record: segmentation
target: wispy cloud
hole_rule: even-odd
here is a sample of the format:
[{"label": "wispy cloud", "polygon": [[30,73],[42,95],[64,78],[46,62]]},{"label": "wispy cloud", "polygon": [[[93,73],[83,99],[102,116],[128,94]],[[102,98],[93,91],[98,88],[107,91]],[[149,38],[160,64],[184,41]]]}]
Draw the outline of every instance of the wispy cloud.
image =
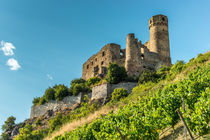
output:
[{"label": "wispy cloud", "polygon": [[7,62],[6,64],[9,66],[10,66],[10,70],[14,70],[13,71],[20,69],[21,67],[18,62],[18,61],[13,58],[10,58]]},{"label": "wispy cloud", "polygon": [[49,74],[46,75],[49,80],[53,80],[53,77]]},{"label": "wispy cloud", "polygon": [[2,50],[5,56],[10,56],[14,55],[14,54],[13,50],[16,49],[14,45],[12,43],[6,42],[2,40],[1,42],[1,46],[2,46],[0,49],[1,50]]}]

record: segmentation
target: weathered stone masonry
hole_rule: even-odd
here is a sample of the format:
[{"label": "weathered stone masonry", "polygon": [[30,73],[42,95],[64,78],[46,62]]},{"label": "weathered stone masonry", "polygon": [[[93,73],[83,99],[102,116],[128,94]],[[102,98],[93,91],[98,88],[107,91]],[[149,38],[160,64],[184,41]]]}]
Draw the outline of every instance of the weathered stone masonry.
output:
[{"label": "weathered stone masonry", "polygon": [[109,64],[115,62],[119,65],[125,67],[129,76],[139,77],[144,69],[148,69],[157,70],[162,65],[170,66],[171,64],[168,29],[168,20],[166,16],[162,15],[157,15],[152,17],[149,21],[150,36],[150,40],[144,44],[140,43],[142,42],[136,38],[134,34],[128,34],[126,42],[126,49],[121,49],[120,45],[114,44],[115,43],[108,44],[102,48],[99,52],[88,59],[83,65],[83,69],[82,78],[86,80],[90,78],[95,76],[104,77],[107,73],[107,68]]}]

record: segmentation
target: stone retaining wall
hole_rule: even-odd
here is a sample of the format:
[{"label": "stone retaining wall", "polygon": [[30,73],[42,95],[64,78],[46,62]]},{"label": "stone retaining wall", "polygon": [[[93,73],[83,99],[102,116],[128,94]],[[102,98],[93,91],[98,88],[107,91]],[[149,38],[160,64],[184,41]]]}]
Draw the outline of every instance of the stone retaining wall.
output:
[{"label": "stone retaining wall", "polygon": [[49,110],[57,111],[72,107],[74,104],[82,102],[81,101],[81,94],[77,95],[79,96],[70,96],[66,97],[61,101],[51,101],[48,103],[46,103],[42,105],[33,106],[31,109],[31,111],[30,118],[42,116],[43,115]]},{"label": "stone retaining wall", "polygon": [[92,88],[92,98],[91,98],[92,100],[95,99],[105,98],[111,95],[111,93],[115,90],[113,89],[119,88],[123,88],[127,90],[129,91],[127,92],[131,93],[132,89],[136,86],[137,86],[137,83],[129,82],[124,82],[126,83],[112,84],[108,84],[108,83],[96,86]]},{"label": "stone retaining wall", "polygon": [[[82,98],[81,94],[77,95],[79,96],[70,96],[66,97],[61,101],[51,101],[42,105],[32,106],[31,111],[30,118],[39,117],[45,114],[46,113],[50,110],[56,112],[60,110],[64,110],[65,108],[69,108],[73,106],[74,104],[79,103],[81,102]],[[91,98],[91,100],[96,99],[100,99],[102,98],[106,99],[106,97],[110,96],[114,89],[119,88],[123,88],[127,90],[130,94],[132,90],[136,85],[137,87],[137,83],[127,82],[124,83],[114,84],[104,84],[97,86],[93,87],[92,89],[92,93],[88,93],[89,98]]]}]

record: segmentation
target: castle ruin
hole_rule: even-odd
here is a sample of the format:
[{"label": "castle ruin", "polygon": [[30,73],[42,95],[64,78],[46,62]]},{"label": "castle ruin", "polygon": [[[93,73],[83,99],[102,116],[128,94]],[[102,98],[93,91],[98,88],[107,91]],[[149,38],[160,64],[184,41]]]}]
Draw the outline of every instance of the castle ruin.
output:
[{"label": "castle ruin", "polygon": [[149,20],[150,40],[143,45],[140,40],[137,39],[133,33],[127,35],[126,45],[126,49],[121,49],[120,45],[112,43],[105,45],[99,52],[88,59],[83,65],[82,78],[86,80],[95,76],[104,77],[107,73],[107,68],[109,64],[114,62],[121,66],[124,66],[129,76],[136,77],[140,76],[143,70],[146,69],[155,70],[159,69],[161,65],[171,66],[170,50],[169,43],[168,22],[168,18],[163,15],[155,15]]}]

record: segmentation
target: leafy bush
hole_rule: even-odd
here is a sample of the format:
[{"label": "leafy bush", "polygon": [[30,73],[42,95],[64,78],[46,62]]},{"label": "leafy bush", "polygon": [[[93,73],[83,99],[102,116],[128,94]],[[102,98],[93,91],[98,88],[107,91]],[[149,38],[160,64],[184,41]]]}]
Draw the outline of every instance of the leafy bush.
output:
[{"label": "leafy bush", "polygon": [[170,72],[170,67],[166,66],[161,66],[161,68],[157,71],[157,75],[158,75],[160,80],[164,80],[169,72]]},{"label": "leafy bush", "polygon": [[138,82],[139,84],[143,84],[149,82],[150,81],[156,83],[158,81],[159,75],[155,73],[157,72],[153,71],[146,70],[144,71],[143,72],[140,77]]},{"label": "leafy bush", "polygon": [[39,118],[38,117],[35,123],[36,127],[40,125],[41,123],[41,119]]},{"label": "leafy bush", "polygon": [[65,97],[69,95],[68,88],[64,85],[60,84],[62,85],[58,85],[55,90],[55,99],[57,100],[61,100]]},{"label": "leafy bush", "polygon": [[171,67],[171,71],[169,72],[174,73],[179,73],[183,70],[184,66],[184,61],[178,61]]},{"label": "leafy bush", "polygon": [[129,95],[128,91],[123,88],[117,88],[119,89],[115,89],[112,94],[111,100],[114,101],[118,101],[122,98],[124,98],[128,96]]},{"label": "leafy bush", "polygon": [[79,83],[81,84],[74,84],[73,87],[72,91],[73,95],[77,96],[79,93],[88,92],[89,88],[83,83]]},{"label": "leafy bush", "polygon": [[33,129],[31,125],[27,124],[22,128],[20,128],[20,133],[16,138],[15,136],[14,140],[39,140],[44,138],[47,134],[47,130],[46,129],[38,130],[34,130],[33,132]]},{"label": "leafy bush", "polygon": [[49,87],[49,89],[48,87],[45,91],[44,98],[48,103],[50,100],[55,100],[55,94],[56,92],[54,88]]},{"label": "leafy bush", "polygon": [[46,101],[44,97],[41,97],[39,101],[39,105],[41,105],[45,103],[46,103]]},{"label": "leafy bush", "polygon": [[60,127],[62,124],[62,114],[60,113],[57,115],[55,115],[57,116],[53,119],[49,121],[49,129],[50,127],[49,132],[50,133],[59,128],[60,128]]},{"label": "leafy bush", "polygon": [[118,82],[124,81],[127,77],[127,73],[124,67],[119,66],[115,63],[110,63],[108,67],[108,72],[105,78],[105,79],[108,83],[115,84],[120,83]]},{"label": "leafy bush", "polygon": [[88,85],[87,87],[86,81],[80,78],[81,79],[76,79],[71,81],[71,85],[70,90],[71,93],[76,96],[80,93],[82,92],[86,92],[90,91],[90,89]]},{"label": "leafy bush", "polygon": [[101,80],[101,79],[97,77],[94,77],[87,80],[87,86],[95,85],[96,84],[100,82]]},{"label": "leafy bush", "polygon": [[72,80],[70,84],[72,85],[75,84],[85,83],[86,81],[84,79],[80,78],[78,79],[76,79]]},{"label": "leafy bush", "polygon": [[9,134],[5,132],[4,131],[1,135],[0,140],[8,140],[9,138]]},{"label": "leafy bush", "polygon": [[203,63],[208,60],[208,58],[210,55],[210,54],[205,55],[203,54],[198,54],[198,55],[195,61],[198,65],[199,64]]},{"label": "leafy bush", "polygon": [[35,97],[32,102],[33,104],[34,105],[40,104],[39,103],[41,98],[39,97]]}]

